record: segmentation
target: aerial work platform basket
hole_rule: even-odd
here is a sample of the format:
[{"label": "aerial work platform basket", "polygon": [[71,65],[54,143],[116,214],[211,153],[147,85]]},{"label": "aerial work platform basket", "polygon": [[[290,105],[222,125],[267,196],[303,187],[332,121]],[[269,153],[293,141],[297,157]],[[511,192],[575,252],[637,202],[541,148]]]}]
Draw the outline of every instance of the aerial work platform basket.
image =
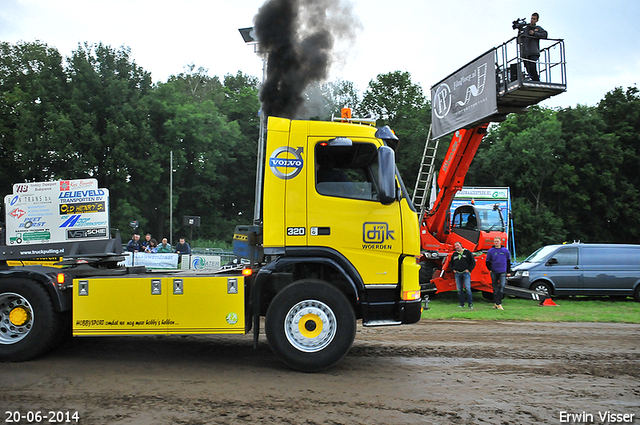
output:
[{"label": "aerial work platform basket", "polygon": [[566,91],[566,69],[564,39],[539,39],[541,46],[539,59],[536,64],[540,81],[533,81],[526,73],[524,64],[529,60],[522,57],[518,38],[514,37],[495,49],[498,106],[519,108],[533,105],[553,96]]}]

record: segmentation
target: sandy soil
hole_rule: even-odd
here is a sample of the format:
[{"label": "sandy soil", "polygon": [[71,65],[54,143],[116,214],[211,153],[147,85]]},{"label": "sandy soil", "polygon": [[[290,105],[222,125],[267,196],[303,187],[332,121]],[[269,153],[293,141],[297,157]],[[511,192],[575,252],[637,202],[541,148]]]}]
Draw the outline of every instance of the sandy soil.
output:
[{"label": "sandy soil", "polygon": [[45,357],[25,363],[0,363],[0,425],[13,418],[7,411],[45,413],[41,423],[48,423],[47,411],[78,412],[80,424],[280,424],[569,424],[570,414],[586,414],[586,423],[603,423],[599,416],[606,413],[625,414],[635,423],[640,423],[640,325],[618,324],[570,324],[491,322],[435,322],[424,320],[415,325],[389,328],[359,328],[351,353],[336,366],[323,373],[305,374],[289,370],[276,359],[262,335],[259,348],[254,352],[251,337],[177,337],[77,338]]}]

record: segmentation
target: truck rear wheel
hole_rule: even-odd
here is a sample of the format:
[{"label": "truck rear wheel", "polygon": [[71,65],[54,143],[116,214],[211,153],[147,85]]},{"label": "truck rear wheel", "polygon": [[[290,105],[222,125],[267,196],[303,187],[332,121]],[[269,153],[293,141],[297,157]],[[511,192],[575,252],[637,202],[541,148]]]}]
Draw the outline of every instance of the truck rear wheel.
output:
[{"label": "truck rear wheel", "polygon": [[294,369],[305,372],[316,372],[327,368],[337,363],[347,354],[355,338],[356,326],[355,314],[351,305],[343,293],[333,286],[323,281],[307,279],[291,283],[276,295],[268,308],[265,324],[266,335],[273,351],[285,364]]},{"label": "truck rear wheel", "polygon": [[42,286],[30,280],[24,279],[8,279],[0,283],[0,360],[7,361],[24,361],[37,357],[52,348],[55,344],[59,333],[60,323],[60,315],[55,312],[51,299]]}]

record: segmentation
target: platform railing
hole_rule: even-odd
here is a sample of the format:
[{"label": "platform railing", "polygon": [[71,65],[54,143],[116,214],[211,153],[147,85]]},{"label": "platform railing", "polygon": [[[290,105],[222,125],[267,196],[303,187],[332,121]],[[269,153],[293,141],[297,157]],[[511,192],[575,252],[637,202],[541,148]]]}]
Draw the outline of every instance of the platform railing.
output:
[{"label": "platform railing", "polygon": [[[527,78],[525,71],[524,64],[528,59],[523,58],[521,52],[521,46],[518,37],[514,37],[495,49],[497,75],[498,93],[505,92],[505,88],[510,84],[516,82],[520,83],[525,81],[530,82]],[[560,39],[539,39],[540,45],[540,57],[536,64],[537,66],[540,81],[531,81],[531,83],[550,84],[562,86],[566,86],[566,66],[564,40]]]}]

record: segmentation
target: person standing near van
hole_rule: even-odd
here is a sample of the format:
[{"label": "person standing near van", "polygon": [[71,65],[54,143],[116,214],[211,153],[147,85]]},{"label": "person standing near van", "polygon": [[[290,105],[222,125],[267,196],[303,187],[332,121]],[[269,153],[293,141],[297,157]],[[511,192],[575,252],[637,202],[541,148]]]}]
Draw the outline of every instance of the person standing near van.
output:
[{"label": "person standing near van", "polygon": [[455,242],[454,246],[455,250],[452,254],[450,261],[455,277],[456,284],[458,292],[459,303],[459,307],[464,307],[465,295],[463,289],[466,290],[466,296],[469,308],[473,309],[473,299],[471,289],[471,284],[470,273],[475,266],[475,260],[472,253],[468,250],[463,248],[460,242]]},{"label": "person standing near van", "polygon": [[494,246],[488,251],[485,263],[487,268],[491,272],[494,304],[494,309],[504,310],[502,306],[502,300],[504,296],[504,289],[506,282],[506,277],[510,275],[511,271],[510,254],[507,248],[501,246],[502,242],[500,237],[494,237]]}]

